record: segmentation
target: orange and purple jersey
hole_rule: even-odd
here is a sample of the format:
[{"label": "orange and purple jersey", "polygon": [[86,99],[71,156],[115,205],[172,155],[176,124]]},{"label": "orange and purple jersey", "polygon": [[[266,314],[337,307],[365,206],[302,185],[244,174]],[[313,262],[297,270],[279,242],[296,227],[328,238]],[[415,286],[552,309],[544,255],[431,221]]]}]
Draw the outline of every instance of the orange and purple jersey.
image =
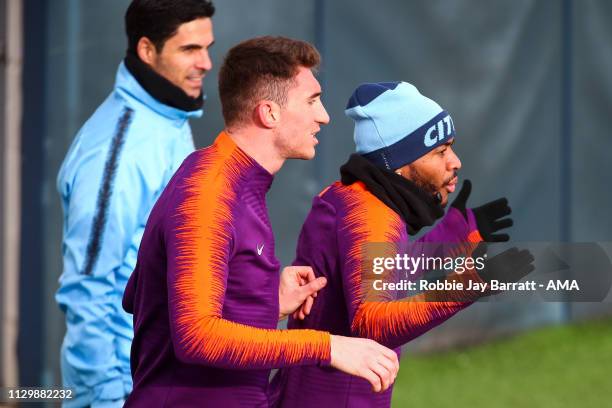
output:
[{"label": "orange and purple jersey", "polygon": [[[372,295],[364,281],[364,245],[376,243],[388,243],[387,250],[398,249],[409,240],[406,224],[400,216],[372,194],[360,181],[347,186],[337,181],[314,199],[312,208],[303,226],[298,243],[295,265],[311,265],[317,276],[326,276],[327,286],[319,292],[310,314],[304,321],[290,320],[289,327],[295,329],[310,329],[325,330],[338,335],[370,338],[400,353],[400,346],[440,324],[471,303],[463,301],[427,301],[423,295],[402,299],[386,291]],[[280,370],[273,382],[275,405],[283,407],[339,406],[362,407],[390,407],[392,389],[376,394],[372,392],[370,384],[361,378],[352,377],[330,367],[296,367]],[[418,240],[417,245],[432,243],[463,243],[481,241],[473,214],[469,209],[466,218],[456,209],[450,208],[445,217],[428,233]]]},{"label": "orange and purple jersey", "polygon": [[265,197],[274,177],[239,148],[226,133],[221,133],[213,145],[195,152],[185,160],[160,197],[150,215],[140,247],[137,265],[128,283],[123,302],[125,310],[134,314],[135,334],[131,352],[131,361],[134,389],[125,406],[164,406],[169,407],[214,406],[268,406],[268,383],[271,368],[299,365],[328,365],[330,360],[330,333],[311,330],[276,330],[279,313],[279,264],[274,251],[274,239],[268,215]]}]

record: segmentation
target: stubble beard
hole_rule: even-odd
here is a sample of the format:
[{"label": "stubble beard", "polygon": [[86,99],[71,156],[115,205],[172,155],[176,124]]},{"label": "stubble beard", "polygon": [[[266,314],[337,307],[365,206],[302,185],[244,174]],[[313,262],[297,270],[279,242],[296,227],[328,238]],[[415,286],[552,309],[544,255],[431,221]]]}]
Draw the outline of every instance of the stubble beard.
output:
[{"label": "stubble beard", "polygon": [[410,174],[410,180],[414,183],[420,188],[433,195],[438,192],[438,188],[434,184],[427,180],[427,178],[420,173],[413,164],[409,164],[408,167]]},{"label": "stubble beard", "polygon": [[[417,185],[417,186],[433,196],[439,193],[439,188],[432,183],[424,176],[419,172],[413,164],[409,164],[408,167],[410,174],[410,180]],[[447,184],[453,179],[457,176],[457,171],[454,171],[451,177],[444,181],[443,187]],[[448,193],[446,202],[442,203],[442,207],[446,207],[448,203]]]},{"label": "stubble beard", "polygon": [[275,134],[275,146],[277,150],[283,158],[288,159],[292,159],[309,160],[313,158],[305,152],[305,147],[300,150],[300,146],[294,145],[290,142],[289,138],[284,136],[280,132]]}]

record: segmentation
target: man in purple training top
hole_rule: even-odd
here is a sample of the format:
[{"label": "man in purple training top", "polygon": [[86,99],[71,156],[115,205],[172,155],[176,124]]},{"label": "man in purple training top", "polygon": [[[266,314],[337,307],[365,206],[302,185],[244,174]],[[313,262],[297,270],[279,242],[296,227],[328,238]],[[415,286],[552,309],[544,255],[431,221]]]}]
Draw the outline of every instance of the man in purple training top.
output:
[{"label": "man in purple training top", "polygon": [[140,248],[137,265],[128,283],[123,301],[124,309],[134,314],[135,333],[131,356],[134,389],[125,406],[170,407],[217,406],[227,408],[237,406],[269,406],[268,381],[271,368],[304,365],[330,367],[365,378],[377,392],[387,389],[393,381],[399,367],[395,352],[370,340],[344,337],[313,330],[276,330],[278,319],[296,311],[303,315],[308,314],[314,294],[326,283],[324,278],[314,279],[311,267],[288,267],[280,275],[265,198],[274,175],[288,158],[310,159],[314,157],[317,131],[330,120],[320,100],[321,88],[311,71],[319,64],[319,54],[309,43],[280,37],[262,37],[243,42],[229,51],[219,74],[220,95],[226,126],[212,145],[188,156],[161,195],[149,217]]},{"label": "man in purple training top", "polygon": [[[316,275],[327,279],[327,287],[320,292],[309,316],[302,320],[290,319],[289,328],[326,330],[339,335],[369,337],[399,352],[400,346],[443,322],[475,300],[477,294],[467,292],[455,298],[451,291],[434,301],[427,297],[428,293],[401,300],[390,298],[372,301],[362,274],[362,248],[369,243],[402,243],[425,226],[431,225],[444,214],[443,209],[455,187],[461,163],[451,147],[456,135],[451,117],[435,102],[421,95],[415,87],[405,81],[360,85],[350,99],[345,113],[355,121],[354,135],[357,151],[341,169],[342,180],[324,189],[314,201],[299,238],[295,265],[312,265]],[[273,383],[275,404],[285,407],[339,406],[362,407],[389,407],[392,388],[383,393],[373,394],[361,379],[350,377],[330,367],[294,367],[280,370]],[[420,247],[428,243],[455,243],[471,251],[478,241],[507,241],[510,236],[496,232],[512,225],[509,208],[505,197],[475,209],[464,208],[471,186],[467,180],[463,189],[441,222],[419,240]],[[531,255],[525,251],[511,250],[513,274],[522,275],[531,270]],[[487,276],[472,273],[463,275],[454,274],[453,279],[487,280]]]}]

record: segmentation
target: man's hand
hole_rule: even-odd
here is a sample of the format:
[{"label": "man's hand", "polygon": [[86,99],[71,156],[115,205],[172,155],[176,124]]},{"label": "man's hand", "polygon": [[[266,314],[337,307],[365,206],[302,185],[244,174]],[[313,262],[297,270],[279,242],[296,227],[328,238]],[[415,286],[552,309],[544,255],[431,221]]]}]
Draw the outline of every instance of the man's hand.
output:
[{"label": "man's hand", "polygon": [[[494,280],[506,283],[517,282],[532,272],[535,268],[534,263],[535,259],[532,253],[526,249],[520,250],[515,247],[513,247],[487,259],[484,264],[484,269],[477,272],[479,276],[484,282],[489,283]],[[473,253],[473,257],[477,258],[486,256],[487,247],[486,243],[480,243]],[[502,292],[500,291],[494,292],[489,289],[485,296]]]},{"label": "man's hand", "polygon": [[316,278],[313,269],[308,266],[290,266],[284,268],[281,274],[279,288],[279,320],[292,313],[294,318],[303,320],[309,314],[318,291],[325,286],[327,282],[325,277]]},{"label": "man's hand", "polygon": [[[475,208],[472,208],[480,234],[486,242],[502,242],[509,241],[509,234],[495,234],[500,230],[513,226],[513,221],[510,217],[502,218],[511,214],[511,208],[509,207],[507,198],[504,197]],[[464,180],[462,187],[456,198],[450,206],[459,210],[467,220],[466,208],[466,204],[471,191],[471,184],[470,180]]]},{"label": "man's hand", "polygon": [[[512,247],[486,260],[484,264],[485,266],[483,270],[478,272],[479,276],[486,282],[490,282],[494,280],[505,282],[518,282],[536,268],[533,264],[535,260],[533,254],[527,249],[520,250],[516,247]],[[474,252],[474,257],[483,257],[486,252],[486,244],[481,244]]]},{"label": "man's hand", "polygon": [[363,378],[370,382],[374,392],[379,392],[387,390],[393,383],[397,375],[399,368],[399,362],[396,353],[392,350],[379,344],[373,340],[367,339],[347,337],[331,335],[331,366],[339,370],[352,375]]}]

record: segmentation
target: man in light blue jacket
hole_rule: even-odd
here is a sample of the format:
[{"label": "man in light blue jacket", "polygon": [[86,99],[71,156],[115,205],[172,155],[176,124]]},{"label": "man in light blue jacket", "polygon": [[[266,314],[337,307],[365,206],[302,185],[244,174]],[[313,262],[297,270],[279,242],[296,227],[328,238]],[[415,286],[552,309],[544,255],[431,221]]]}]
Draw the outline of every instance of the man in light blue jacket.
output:
[{"label": "man in light blue jacket", "polygon": [[127,56],[118,69],[114,90],[78,132],[62,164],[56,185],[61,196],[64,215],[63,238],[63,259],[64,267],[56,300],[66,316],[67,331],[61,349],[61,367],[64,386],[74,388],[74,398],[65,402],[65,407],[120,407],[132,388],[130,368],[130,348],[133,335],[132,317],[123,311],[121,302],[126,283],[135,266],[139,245],[150,210],[183,159],[195,149],[188,120],[202,115],[202,82],[205,74],[213,67],[207,49],[214,42],[211,18],[215,9],[207,0],[134,0],[128,8],[125,18],[128,46]]}]

